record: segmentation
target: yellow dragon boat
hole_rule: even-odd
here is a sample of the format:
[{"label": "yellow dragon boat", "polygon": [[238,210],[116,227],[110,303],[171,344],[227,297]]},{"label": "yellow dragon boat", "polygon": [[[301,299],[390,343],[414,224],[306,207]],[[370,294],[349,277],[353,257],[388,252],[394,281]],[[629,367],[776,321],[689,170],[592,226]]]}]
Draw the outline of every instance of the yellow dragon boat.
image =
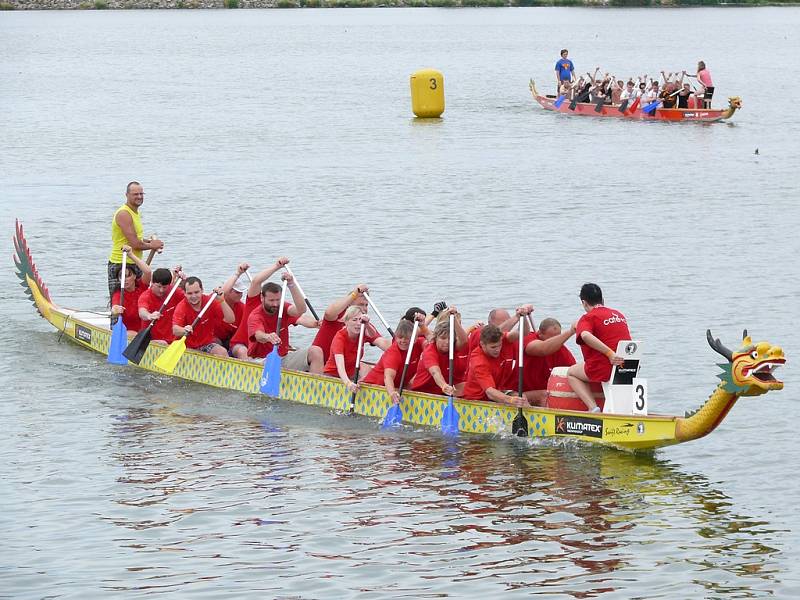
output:
[{"label": "yellow dragon boat", "polygon": [[[531,438],[570,438],[631,451],[647,451],[700,438],[712,432],[725,417],[740,397],[758,396],[783,387],[783,383],[774,377],[774,370],[786,362],[782,349],[767,342],[755,343],[745,334],[741,347],[732,352],[707,332],[709,344],[727,360],[721,364],[720,382],[707,401],[697,410],[687,416],[653,415],[623,415],[540,408],[524,408],[523,412],[529,424],[527,434]],[[52,299],[36,268],[24,236],[22,225],[17,221],[14,239],[16,270],[22,286],[42,317],[68,338],[83,347],[107,355],[111,337],[108,314],[59,307]],[[178,363],[172,375],[189,381],[247,394],[260,394],[261,364],[216,356],[188,350]],[[338,378],[284,370],[281,375],[281,399],[349,413],[350,394]],[[459,414],[459,430],[466,433],[485,434],[511,434],[518,408],[490,402],[456,399],[454,405]],[[404,423],[439,429],[447,397],[405,391],[403,398]],[[392,403],[384,387],[363,385],[356,398],[354,413],[377,419],[383,418]],[[149,346],[137,368],[159,372],[153,363],[168,346],[154,341]],[[108,368],[135,368],[130,366]]]}]

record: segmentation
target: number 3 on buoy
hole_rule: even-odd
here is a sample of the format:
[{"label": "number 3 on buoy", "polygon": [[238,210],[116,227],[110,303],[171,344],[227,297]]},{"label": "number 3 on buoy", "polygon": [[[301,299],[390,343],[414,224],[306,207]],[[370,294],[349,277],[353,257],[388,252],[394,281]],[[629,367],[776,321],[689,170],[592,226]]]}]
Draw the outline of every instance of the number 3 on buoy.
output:
[{"label": "number 3 on buoy", "polygon": [[632,410],[633,414],[637,414],[648,415],[648,393],[647,380],[643,378],[632,378],[633,396]]}]

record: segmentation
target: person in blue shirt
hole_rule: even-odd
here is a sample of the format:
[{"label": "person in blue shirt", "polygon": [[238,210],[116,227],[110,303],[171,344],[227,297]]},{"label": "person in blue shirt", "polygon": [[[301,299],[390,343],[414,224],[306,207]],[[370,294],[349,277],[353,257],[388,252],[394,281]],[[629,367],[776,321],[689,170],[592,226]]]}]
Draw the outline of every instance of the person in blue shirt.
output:
[{"label": "person in blue shirt", "polygon": [[557,62],[555,66],[555,70],[557,82],[557,88],[556,86],[557,93],[561,88],[561,84],[566,81],[571,83],[574,79],[574,66],[571,60],[567,59],[568,53],[568,49],[561,49],[561,58]]}]

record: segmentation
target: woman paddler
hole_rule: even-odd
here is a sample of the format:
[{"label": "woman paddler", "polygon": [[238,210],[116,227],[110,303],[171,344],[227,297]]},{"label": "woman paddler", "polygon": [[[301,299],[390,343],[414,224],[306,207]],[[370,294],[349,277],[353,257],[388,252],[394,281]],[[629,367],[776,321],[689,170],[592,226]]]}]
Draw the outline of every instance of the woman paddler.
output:
[{"label": "woman paddler", "polygon": [[111,309],[112,325],[121,314],[123,323],[129,333],[134,333],[139,331],[144,327],[138,311],[138,301],[140,296],[149,289],[152,271],[150,266],[133,252],[131,247],[127,245],[122,245],[122,252],[126,254],[127,260],[133,263],[127,263],[124,284],[124,291],[123,304],[120,303],[120,288],[114,292],[111,299]]},{"label": "woman paddler", "polygon": [[[330,353],[324,369],[325,374],[339,377],[345,384],[350,392],[355,392],[358,388],[358,384],[352,381],[356,366],[361,326],[369,324],[369,317],[364,312],[363,307],[356,305],[351,305],[346,310],[343,317],[344,327],[335,334],[330,346]],[[368,373],[371,366],[362,361],[360,368],[360,376]],[[363,357],[363,346],[368,342],[366,335],[362,341],[361,353]]]},{"label": "woman paddler", "polygon": [[[384,385],[394,403],[399,403],[400,399],[399,388],[408,348],[412,342],[411,337],[413,330],[413,323],[403,317],[395,330],[395,338],[388,350],[384,352],[376,365],[362,381],[368,384]],[[418,364],[425,342],[424,336],[418,334],[417,339],[413,341],[413,349],[406,373],[404,388],[408,388],[416,372]],[[425,313],[416,313],[415,319],[422,324],[425,319]]]},{"label": "woman paddler", "polygon": [[[450,396],[459,396],[463,390],[469,359],[468,335],[461,322],[461,317],[456,308],[452,306],[440,312],[438,323],[434,329],[433,342],[428,344],[422,352],[416,374],[411,382],[411,390],[433,394],[442,394]],[[454,353],[453,386],[449,386],[449,344],[450,336],[448,316],[454,314],[454,328],[455,334]]]}]

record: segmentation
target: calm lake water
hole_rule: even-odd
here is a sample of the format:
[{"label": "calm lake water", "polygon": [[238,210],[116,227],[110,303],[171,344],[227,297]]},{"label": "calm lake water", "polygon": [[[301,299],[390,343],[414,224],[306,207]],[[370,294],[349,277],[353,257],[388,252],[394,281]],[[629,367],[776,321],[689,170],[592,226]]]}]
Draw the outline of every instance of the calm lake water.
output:
[{"label": "calm lake water", "polygon": [[[785,391],[740,402],[719,429],[706,439],[642,456],[572,444],[465,436],[453,443],[428,430],[383,433],[373,420],[206,388],[106,364],[102,358],[60,340],[23,297],[9,259],[0,274],[4,326],[0,332],[0,424],[0,598],[210,597],[323,598],[543,597],[548,598],[795,598],[800,596],[797,449],[800,344],[797,333],[800,127],[794,110],[800,51],[800,8],[661,10],[542,9],[63,12],[0,13],[0,219],[10,256],[14,217],[23,219],[37,264],[56,301],[64,306],[103,308],[110,218],[131,179],[144,183],[144,227],[167,241],[160,265],[179,263],[211,285],[222,282],[242,259],[260,268],[284,253],[317,308],[364,280],[392,322],[414,303],[425,307],[442,298],[459,306],[468,320],[484,318],[491,307],[533,302],[537,317],[554,316],[567,323],[581,316],[576,292],[584,281],[597,281],[644,342],[652,411],[681,414],[700,405],[716,386],[717,358],[704,341],[707,326],[733,347],[743,328],[786,349]],[[666,124],[571,118],[543,112],[526,89],[530,76],[552,88],[554,62],[565,45],[581,71],[598,66],[624,76],[694,68],[698,58],[709,63],[720,103],[737,94],[745,105],[729,125]],[[428,65],[444,72],[447,106],[443,120],[418,122],[411,119],[408,76]]]}]

